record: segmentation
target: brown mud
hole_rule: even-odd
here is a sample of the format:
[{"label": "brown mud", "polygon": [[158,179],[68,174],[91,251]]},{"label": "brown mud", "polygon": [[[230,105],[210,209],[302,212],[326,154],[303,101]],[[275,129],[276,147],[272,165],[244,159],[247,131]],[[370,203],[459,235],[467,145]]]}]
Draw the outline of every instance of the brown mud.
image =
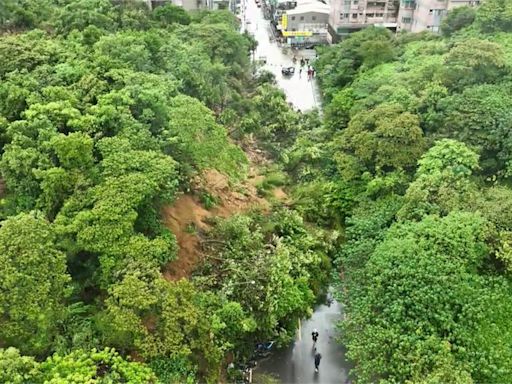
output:
[{"label": "brown mud", "polygon": [[[181,196],[170,206],[165,206],[162,210],[162,217],[165,224],[176,236],[178,247],[178,254],[177,259],[169,263],[163,271],[164,277],[168,280],[175,281],[189,276],[202,259],[201,246],[201,234],[210,228],[209,222],[215,217],[226,218],[239,213],[257,210],[265,212],[270,210],[271,206],[268,201],[258,196],[255,186],[260,177],[255,170],[251,168],[247,181],[234,185],[230,185],[229,180],[226,176],[214,170],[208,170],[191,182],[196,193],[185,194]],[[213,208],[207,210],[200,201],[199,195],[200,191],[206,192],[215,198],[217,202]]]}]

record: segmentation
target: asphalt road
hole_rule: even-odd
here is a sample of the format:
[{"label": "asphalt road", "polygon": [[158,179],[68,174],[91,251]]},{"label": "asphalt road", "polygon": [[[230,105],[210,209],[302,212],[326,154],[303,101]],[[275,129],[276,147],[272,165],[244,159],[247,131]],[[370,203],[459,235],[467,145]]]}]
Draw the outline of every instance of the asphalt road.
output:
[{"label": "asphalt road", "polygon": [[[261,362],[255,372],[255,377],[262,373],[274,375],[282,384],[305,384],[316,383],[329,384],[333,383],[340,384],[348,383],[347,375],[350,365],[345,359],[345,352],[343,348],[335,339],[337,334],[336,325],[342,317],[342,306],[334,300],[331,305],[321,305],[316,308],[312,317],[302,322],[295,342],[288,348],[274,353],[271,358]],[[264,68],[275,74],[279,86],[285,93],[289,102],[302,111],[320,108],[320,100],[318,88],[314,80],[308,82],[306,70],[299,76],[299,64],[293,64],[292,57],[296,55],[298,63],[301,57],[313,59],[315,55],[314,51],[308,50],[297,51],[285,50],[269,39],[272,33],[270,29],[269,21],[264,19],[262,10],[256,6],[254,0],[242,0],[242,8],[245,4],[245,18],[242,13],[242,30],[246,30],[254,35],[258,42],[258,47],[255,53],[255,59],[266,58],[267,62]],[[317,348],[322,355],[319,372],[315,373],[314,364],[314,352],[311,334],[315,327],[319,333]],[[296,70],[295,74],[289,78],[281,76],[281,67],[295,66]]]},{"label": "asphalt road", "polygon": [[[304,68],[300,77],[299,74],[299,63],[301,57],[311,59],[315,57],[315,50],[303,50],[291,52],[291,49],[282,47],[275,42],[270,42],[271,31],[269,21],[264,19],[262,9],[258,8],[254,0],[242,0],[242,9],[245,4],[245,18],[241,15],[242,21],[242,30],[246,29],[249,33],[253,34],[258,42],[258,46],[255,53],[255,60],[265,58],[267,62],[264,68],[275,74],[279,86],[285,93],[289,102],[291,102],[298,110],[305,111],[320,107],[320,94],[315,81],[308,81],[307,74],[307,68]],[[290,77],[283,77],[281,73],[282,67],[288,67],[293,65],[296,70],[294,75]],[[297,63],[293,64],[293,56],[297,57]]]},{"label": "asphalt road", "polygon": [[[344,384],[349,383],[348,372],[351,366],[345,359],[345,350],[335,339],[337,335],[336,324],[341,319],[342,308],[339,303],[334,302],[330,305],[321,305],[316,308],[312,317],[301,324],[296,340],[289,348],[277,352],[270,358],[260,363],[256,371],[256,378],[258,373],[266,373],[278,378],[281,383],[292,384],[308,384],[312,383],[333,384]],[[314,352],[311,334],[315,327],[319,333],[319,338],[317,344],[317,349],[322,356],[318,374],[314,369]]]}]

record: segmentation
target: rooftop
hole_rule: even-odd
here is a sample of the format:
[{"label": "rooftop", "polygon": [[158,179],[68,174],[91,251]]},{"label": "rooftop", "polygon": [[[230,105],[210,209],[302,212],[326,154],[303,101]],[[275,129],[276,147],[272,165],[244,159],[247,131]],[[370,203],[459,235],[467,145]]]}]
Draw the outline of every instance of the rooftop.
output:
[{"label": "rooftop", "polygon": [[286,12],[288,15],[292,15],[313,12],[320,13],[324,13],[328,14],[330,11],[330,7],[327,5],[321,2],[317,1],[312,1],[314,2],[302,3],[301,3],[295,8]]}]

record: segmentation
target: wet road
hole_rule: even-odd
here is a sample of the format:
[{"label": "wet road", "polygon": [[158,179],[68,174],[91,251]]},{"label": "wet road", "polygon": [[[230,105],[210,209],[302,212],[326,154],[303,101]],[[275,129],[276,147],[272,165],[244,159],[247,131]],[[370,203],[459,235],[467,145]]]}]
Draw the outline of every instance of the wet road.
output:
[{"label": "wet road", "polygon": [[[320,107],[320,94],[315,81],[308,81],[307,74],[307,68],[305,67],[301,76],[299,74],[299,67],[300,57],[309,58],[314,58],[315,54],[314,50],[306,50],[296,51],[292,54],[290,49],[278,46],[277,42],[270,42],[271,31],[269,21],[264,19],[262,9],[258,8],[254,0],[242,0],[242,8],[245,4],[245,21],[242,13],[242,30],[246,29],[249,33],[253,34],[258,42],[258,46],[255,55],[256,60],[262,58],[266,58],[267,62],[264,68],[275,74],[279,86],[285,93],[289,102],[302,111],[305,111]],[[289,78],[282,76],[281,71],[283,66],[285,67],[294,66],[296,70],[295,74]],[[294,65],[292,60],[295,53],[298,63]]]},{"label": "wet road", "polygon": [[[342,317],[342,306],[334,300],[331,305],[321,305],[316,307],[312,317],[302,322],[295,341],[292,345],[285,349],[274,353],[272,357],[260,363],[255,373],[255,383],[260,373],[270,374],[278,378],[281,383],[288,384],[305,384],[316,383],[329,384],[333,383],[344,384],[348,382],[347,377],[350,366],[345,359],[345,352],[342,346],[336,342],[336,325]],[[295,65],[296,72],[291,78],[284,78],[281,74],[281,67],[294,66],[292,59],[295,54],[300,62],[300,57],[314,58],[315,54],[313,50],[304,50],[292,53],[284,51],[282,47],[269,40],[271,33],[269,21],[264,19],[262,10],[256,6],[254,0],[242,0],[242,9],[245,4],[245,19],[242,13],[242,28],[254,35],[258,42],[255,58],[265,57],[267,62],[264,68],[275,74],[279,86],[285,93],[289,102],[302,111],[320,108],[320,97],[315,81],[308,81],[306,70],[299,76],[299,64]],[[311,336],[312,331],[316,328],[319,333],[317,348],[322,355],[319,372],[315,374],[314,365],[314,351]]]},{"label": "wet road", "polygon": [[[289,348],[277,352],[266,361],[262,361],[256,371],[256,383],[257,381],[257,374],[261,372],[274,375],[281,383],[300,384],[320,383],[325,384],[343,384],[348,383],[348,372],[351,366],[345,359],[345,350],[335,339],[337,334],[336,325],[341,317],[342,309],[340,303],[334,302],[330,305],[321,305],[316,308],[312,317],[301,324],[296,340]],[[315,327],[319,333],[319,338],[317,344],[317,349],[322,356],[318,374],[314,369],[314,352],[311,334]]]}]

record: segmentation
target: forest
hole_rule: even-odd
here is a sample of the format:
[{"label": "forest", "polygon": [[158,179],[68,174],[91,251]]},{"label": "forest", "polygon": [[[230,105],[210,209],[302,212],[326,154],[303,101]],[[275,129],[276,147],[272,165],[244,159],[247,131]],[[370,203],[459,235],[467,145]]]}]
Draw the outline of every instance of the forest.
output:
[{"label": "forest", "polygon": [[[333,262],[339,278],[338,291],[346,311],[340,334],[355,365],[354,371],[358,383],[512,383],[512,191],[510,187],[512,170],[512,2],[504,0],[486,0],[478,9],[463,7],[451,11],[443,21],[441,36],[429,33],[393,35],[384,29],[366,29],[336,46],[325,48],[316,64],[326,103],[323,124],[309,133],[303,132],[292,151],[293,166],[302,185],[307,220],[338,229],[342,239]],[[309,209],[316,204],[323,206],[320,210]]]},{"label": "forest", "polygon": [[[247,355],[256,341],[273,339],[283,346],[293,339],[298,320],[308,316],[331,282],[346,313],[340,321],[339,342],[346,345],[356,383],[460,384],[512,382],[512,58],[512,4],[506,0],[487,0],[478,8],[458,7],[443,20],[442,34],[394,34],[383,28],[368,28],[333,46],[321,48],[315,65],[323,95],[324,110],[301,113],[292,109],[268,72],[254,70],[250,60],[257,43],[250,35],[240,34],[235,16],[223,11],[190,13],[169,4],[151,11],[137,1],[83,0],[7,0],[0,3],[0,223],[0,383],[164,383],[229,382],[225,366]],[[202,213],[201,220],[188,218],[175,232],[179,205],[187,203]],[[192,265],[179,264],[190,245]]]},{"label": "forest", "polygon": [[[330,265],[322,230],[310,228],[297,211],[276,200],[261,198],[276,185],[284,185],[285,175],[266,160],[267,171],[252,186],[246,182],[253,166],[247,155],[259,139],[269,158],[290,142],[300,129],[302,117],[291,109],[268,75],[253,76],[250,57],[256,41],[239,33],[237,20],[228,12],[188,13],[172,4],[149,11],[142,2],[29,0],[1,2],[0,9],[0,125],[2,194],[0,240],[0,383],[151,383],[218,382],[225,379],[227,363],[249,352],[257,340],[276,340],[283,345],[293,338],[298,319],[307,316],[329,279]],[[207,223],[189,221],[181,236],[196,239],[196,248],[203,248],[202,259],[179,276],[175,263],[182,249],[171,227],[173,208],[190,197],[203,204]],[[209,213],[226,209],[204,181],[212,174],[225,183],[234,199],[256,201],[222,215]]]}]

